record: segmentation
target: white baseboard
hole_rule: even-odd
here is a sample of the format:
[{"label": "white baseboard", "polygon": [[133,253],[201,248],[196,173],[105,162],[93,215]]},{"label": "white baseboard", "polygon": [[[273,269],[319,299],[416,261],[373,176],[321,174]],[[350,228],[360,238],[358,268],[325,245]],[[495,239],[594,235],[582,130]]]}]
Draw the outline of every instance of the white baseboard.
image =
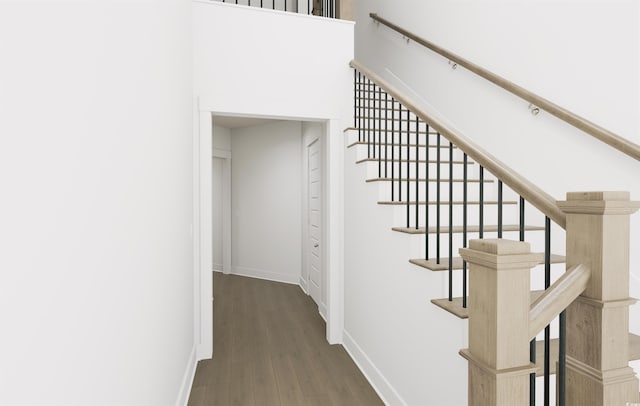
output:
[{"label": "white baseboard", "polygon": [[319,313],[325,322],[326,324],[327,320],[327,316],[326,318],[327,310],[326,305],[323,303],[321,303],[318,307]]},{"label": "white baseboard", "polygon": [[272,281],[298,285],[299,283],[299,276],[295,275],[285,274],[268,271],[257,269],[245,267],[232,266],[232,274],[237,275]]},{"label": "white baseboard", "polygon": [[299,282],[299,284],[301,288],[306,295],[309,295],[307,281],[300,277]]},{"label": "white baseboard", "polygon": [[407,406],[407,404],[388,381],[377,367],[373,363],[349,333],[345,329],[343,336],[343,346],[355,363],[372,386],[385,405],[398,405]]},{"label": "white baseboard", "polygon": [[214,263],[212,267],[214,272],[223,272],[223,265],[221,264],[216,264]]},{"label": "white baseboard", "polygon": [[193,382],[196,370],[197,363],[196,356],[196,344],[194,343],[191,353],[189,356],[183,377],[181,385],[175,404],[177,406],[187,406]]}]

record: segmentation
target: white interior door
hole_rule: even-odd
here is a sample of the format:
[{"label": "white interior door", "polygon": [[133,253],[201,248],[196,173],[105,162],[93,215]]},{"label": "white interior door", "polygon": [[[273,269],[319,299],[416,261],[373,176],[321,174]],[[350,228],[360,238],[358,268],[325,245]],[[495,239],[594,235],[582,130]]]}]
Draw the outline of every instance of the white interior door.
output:
[{"label": "white interior door", "polygon": [[307,253],[307,266],[309,277],[308,283],[309,293],[316,303],[320,306],[322,302],[322,287],[323,283],[322,276],[322,249],[321,244],[322,238],[322,226],[321,206],[322,198],[321,194],[322,190],[321,183],[321,160],[320,141],[317,139],[307,146],[308,162],[308,200],[307,204],[308,216],[308,231],[307,242],[308,246]]}]

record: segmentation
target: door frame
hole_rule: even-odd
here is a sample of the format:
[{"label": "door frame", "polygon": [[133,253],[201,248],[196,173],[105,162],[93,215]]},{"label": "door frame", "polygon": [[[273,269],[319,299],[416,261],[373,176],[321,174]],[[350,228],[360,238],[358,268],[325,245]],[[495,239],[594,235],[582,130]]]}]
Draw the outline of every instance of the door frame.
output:
[{"label": "door frame", "polygon": [[207,359],[213,357],[213,345],[212,232],[212,162],[213,152],[212,139],[213,127],[212,118],[213,114],[268,118],[286,120],[324,122],[324,143],[323,176],[325,184],[325,191],[323,213],[324,239],[323,261],[325,269],[327,294],[326,337],[329,344],[338,344],[343,342],[344,317],[344,180],[344,136],[342,130],[346,125],[341,120],[325,117],[266,116],[258,114],[237,114],[225,111],[217,111],[211,101],[199,97],[195,102],[193,144],[193,217],[194,337],[198,360]]},{"label": "door frame", "polygon": [[229,151],[213,148],[212,158],[223,159],[222,186],[223,193],[222,214],[223,219],[222,228],[222,251],[223,256],[222,269],[222,273],[227,274],[231,274],[231,161],[232,157]]}]

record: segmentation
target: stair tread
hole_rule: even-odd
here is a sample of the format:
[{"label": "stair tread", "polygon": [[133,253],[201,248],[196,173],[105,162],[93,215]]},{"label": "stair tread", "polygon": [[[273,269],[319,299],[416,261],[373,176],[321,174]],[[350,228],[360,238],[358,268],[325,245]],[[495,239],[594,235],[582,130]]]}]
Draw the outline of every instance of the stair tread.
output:
[{"label": "stair tread", "polygon": [[[383,205],[414,205],[417,203],[414,201],[407,202],[405,201],[378,201],[378,204]],[[503,205],[515,205],[519,202],[513,201],[503,201]],[[484,201],[484,205],[497,205],[498,201]],[[477,205],[480,203],[477,201],[467,201],[467,204],[472,205]],[[463,205],[464,201],[453,201],[452,204],[455,205]],[[435,201],[428,201],[428,205],[434,205],[438,203]],[[444,205],[448,205],[450,203],[447,201],[441,201],[440,204]],[[426,205],[425,201],[419,201],[417,205]]]},{"label": "stair tread", "polygon": [[[462,297],[454,297],[452,301],[449,301],[448,298],[438,299],[432,299],[431,303],[462,319],[468,319],[468,308],[463,308]],[[531,291],[531,300],[532,302],[538,298],[544,291]],[[467,305],[469,304],[467,301]]]},{"label": "stair tread", "polygon": [[[413,264],[432,271],[448,271],[449,267],[449,257],[441,257],[439,264],[435,258],[427,259],[410,259],[409,262]],[[452,270],[461,270],[463,267],[463,259],[460,257],[453,257]],[[566,263],[566,257],[561,255],[551,254],[551,264]],[[540,264],[544,263],[544,253],[535,253],[540,256]]]},{"label": "stair tread", "polygon": [[[420,226],[417,230],[415,227],[393,227],[392,230],[394,231],[411,234],[425,234],[425,228]],[[502,230],[506,232],[519,231],[521,227],[517,224],[502,225]],[[498,232],[498,226],[496,225],[483,225],[483,232]],[[546,228],[542,226],[525,225],[525,231],[541,231]],[[472,233],[479,232],[479,225],[467,225],[467,231]],[[453,226],[451,231],[455,234],[463,232],[463,226]],[[440,233],[449,233],[449,227],[447,226],[440,226]],[[436,227],[429,227],[428,231],[430,235],[438,232]]]},{"label": "stair tread", "polygon": [[[371,179],[367,179],[366,182],[381,182],[400,181],[404,182],[408,181],[411,182],[415,182],[417,178],[399,178],[401,179],[395,178],[396,179],[388,178],[373,178]],[[467,179],[467,182],[474,183],[480,183],[479,179]],[[464,182],[464,179],[452,179],[452,182],[457,183]],[[492,179],[484,179],[484,183],[492,183],[495,181]],[[438,182],[437,178],[430,178],[429,181],[432,182]],[[419,182],[423,182],[427,179],[423,178],[418,178],[417,181]],[[449,182],[449,179],[440,179],[440,182]]]}]

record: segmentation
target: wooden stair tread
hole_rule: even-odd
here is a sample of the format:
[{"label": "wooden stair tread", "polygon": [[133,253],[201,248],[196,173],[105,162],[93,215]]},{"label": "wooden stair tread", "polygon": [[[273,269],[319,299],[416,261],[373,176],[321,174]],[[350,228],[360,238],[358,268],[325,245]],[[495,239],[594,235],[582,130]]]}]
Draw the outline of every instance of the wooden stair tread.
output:
[{"label": "wooden stair tread", "polygon": [[[468,319],[468,308],[463,308],[462,297],[454,297],[452,301],[449,301],[448,298],[440,299],[434,299],[430,302],[461,319]],[[544,291],[531,291],[531,300],[532,302],[538,298]],[[467,307],[469,304],[467,301]]]},{"label": "wooden stair tread", "polygon": [[[398,232],[410,234],[425,234],[425,228],[420,226],[417,230],[415,227],[393,227],[392,230]],[[516,224],[510,224],[508,225],[503,225],[502,228],[504,232],[520,231],[520,226]],[[482,227],[484,232],[498,232],[498,225],[486,225]],[[542,231],[546,228],[542,226],[537,226],[525,225],[525,231]],[[467,232],[475,233],[479,231],[479,225],[467,225]],[[463,226],[453,226],[451,231],[455,234],[463,232]],[[449,233],[449,226],[440,226],[440,233]],[[431,234],[437,233],[437,227],[429,227],[428,233]]]},{"label": "wooden stair tread", "polygon": [[[389,159],[367,158],[356,161],[357,164],[368,162],[372,162],[385,161],[389,163],[393,163],[397,162],[404,163],[408,162],[410,163],[414,163],[417,161],[414,159],[407,160],[405,159]],[[453,160],[452,163],[457,165],[460,164],[464,164],[464,160]],[[439,164],[449,164],[450,161],[441,160]],[[436,160],[429,160],[429,163],[437,164],[439,162]],[[420,159],[416,162],[421,163],[425,163],[428,161]],[[466,165],[472,165],[475,163],[469,160]]]},{"label": "wooden stair tread", "polygon": [[[409,181],[410,182],[415,182],[416,178],[403,178],[399,179],[395,178],[396,179],[388,178],[373,178],[371,179],[367,179],[366,182],[387,182],[394,181],[399,182],[397,181],[405,182]],[[478,179],[467,179],[467,182],[472,183],[478,183],[481,181]],[[452,179],[451,181],[455,183],[459,183],[464,182],[464,179]],[[492,183],[495,181],[492,179],[484,179],[484,183]],[[428,182],[438,182],[437,178],[430,178]],[[449,179],[440,179],[440,183],[441,182],[449,183]],[[426,178],[420,178],[416,181],[421,182],[425,182]]]},{"label": "wooden stair tread", "polygon": [[[417,203],[414,201],[407,202],[405,201],[378,201],[378,204],[383,205],[414,205]],[[503,205],[515,205],[519,203],[515,201],[503,201]],[[498,201],[484,201],[484,205],[497,205]],[[480,203],[477,201],[467,201],[467,204],[472,205],[477,205]],[[463,205],[464,201],[453,201],[452,204],[455,205]],[[438,203],[435,201],[428,201],[428,205],[434,205]],[[441,201],[440,204],[443,205],[447,205],[450,203],[447,201]],[[427,203],[424,201],[419,201],[417,205],[424,205]]]},{"label": "wooden stair tread", "polygon": [[[428,260],[424,259],[410,259],[409,262],[413,264],[432,271],[448,271],[449,267],[449,257],[440,258],[440,263],[437,263],[436,259],[434,258]],[[463,259],[460,257],[454,257],[452,263],[452,270],[461,270],[463,267]],[[566,257],[561,255],[551,254],[551,264],[566,263]],[[544,264],[544,253],[535,253],[540,256],[539,263]]]}]

